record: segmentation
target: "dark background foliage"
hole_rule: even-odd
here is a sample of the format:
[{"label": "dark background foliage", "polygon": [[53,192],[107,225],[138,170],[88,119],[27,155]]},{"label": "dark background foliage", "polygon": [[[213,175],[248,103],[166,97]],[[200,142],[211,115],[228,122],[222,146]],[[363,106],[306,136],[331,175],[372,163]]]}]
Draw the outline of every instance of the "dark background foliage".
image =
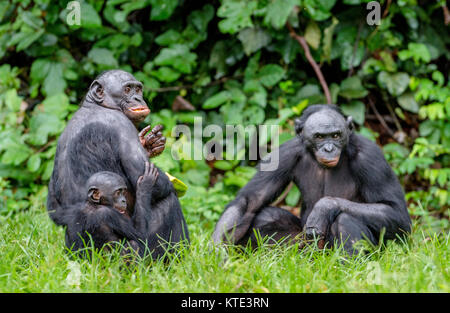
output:
[{"label": "dark background foliage", "polygon": [[[313,58],[320,67],[330,91],[332,102],[338,104],[346,114],[353,116],[358,131],[380,145],[405,189],[410,212],[415,217],[424,217],[438,229],[448,229],[450,164],[450,144],[449,25],[450,18],[445,1],[381,1],[381,24],[370,26],[367,21],[366,1],[354,0],[246,0],[199,1],[146,0],[81,1],[81,25],[68,25],[68,1],[12,1],[0,1],[0,214],[6,215],[44,204],[58,137],[85,94],[92,80],[103,70],[121,68],[134,74],[144,85],[145,97],[152,112],[143,125],[163,123],[168,141],[166,151],[154,162],[189,185],[188,193],[182,200],[188,219],[191,224],[212,226],[225,205],[253,174],[255,162],[247,160],[175,161],[170,152],[173,144],[188,144],[184,136],[177,140],[171,136],[172,127],[177,124],[192,126],[196,116],[204,117],[203,124],[240,125],[276,124],[282,126],[281,143],[294,137],[293,121],[307,105],[327,102],[322,86],[301,45],[292,37],[287,24],[306,41]],[[294,212],[302,196],[294,186],[281,203]]]}]

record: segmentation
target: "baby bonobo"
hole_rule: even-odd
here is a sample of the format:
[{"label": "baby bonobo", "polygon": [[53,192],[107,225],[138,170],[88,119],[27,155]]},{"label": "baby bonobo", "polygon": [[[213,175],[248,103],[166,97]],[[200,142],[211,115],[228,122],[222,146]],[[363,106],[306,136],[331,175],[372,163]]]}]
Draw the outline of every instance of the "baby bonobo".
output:
[{"label": "baby bonobo", "polygon": [[96,173],[89,178],[86,184],[87,198],[83,206],[71,210],[72,214],[68,215],[66,234],[66,246],[73,251],[78,251],[87,246],[91,237],[94,249],[100,249],[107,243],[116,243],[124,241],[124,248],[121,253],[125,254],[134,252],[141,256],[145,254],[146,246],[145,234],[149,231],[144,218],[145,211],[143,203],[149,203],[151,199],[151,190],[158,177],[158,171],[154,165],[147,162],[144,174],[137,180],[136,201],[133,214],[128,211],[126,196],[127,189],[125,181],[121,176],[112,172],[104,171]]}]

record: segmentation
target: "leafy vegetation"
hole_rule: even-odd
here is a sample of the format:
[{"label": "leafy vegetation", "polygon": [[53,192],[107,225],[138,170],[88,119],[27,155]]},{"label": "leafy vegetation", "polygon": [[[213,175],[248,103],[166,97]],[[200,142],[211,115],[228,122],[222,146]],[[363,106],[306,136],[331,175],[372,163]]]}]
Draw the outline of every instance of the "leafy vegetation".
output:
[{"label": "leafy vegetation", "polygon": [[[281,126],[280,144],[294,136],[293,120],[307,105],[327,102],[323,87],[302,47],[293,36],[287,25],[305,39],[313,60],[319,65],[329,89],[332,102],[338,104],[345,113],[353,116],[358,132],[379,143],[405,189],[411,215],[430,230],[441,234],[422,247],[417,242],[402,262],[392,265],[389,256],[397,257],[398,247],[379,257],[383,269],[394,267],[402,278],[395,283],[399,291],[448,290],[448,272],[444,269],[431,280],[421,275],[425,287],[416,287],[404,270],[417,254],[422,255],[425,263],[416,262],[415,268],[437,271],[441,263],[448,264],[450,153],[450,130],[449,37],[445,1],[381,1],[381,25],[368,26],[365,0],[328,0],[224,0],[218,1],[146,0],[80,1],[80,25],[68,25],[68,1],[32,0],[0,2],[0,191],[1,251],[6,251],[1,264],[0,281],[18,282],[6,290],[31,291],[36,289],[7,270],[9,263],[18,265],[22,262],[16,254],[27,251],[31,269],[16,272],[31,271],[29,279],[36,279],[34,270],[42,260],[35,258],[43,255],[50,265],[65,257],[57,251],[62,245],[62,232],[44,221],[45,205],[48,181],[52,171],[57,139],[86,92],[91,81],[103,70],[121,68],[134,74],[144,85],[144,94],[152,112],[143,125],[163,123],[168,141],[165,152],[154,160],[158,165],[189,185],[188,193],[181,199],[190,230],[194,233],[194,250],[199,258],[206,253],[197,249],[204,248],[205,230],[210,231],[226,203],[253,175],[255,162],[248,160],[229,160],[224,149],[224,160],[191,160],[182,155],[179,161],[172,159],[171,147],[178,144],[192,144],[192,151],[199,148],[184,137],[175,140],[171,133],[172,127],[178,124],[193,126],[195,117],[203,117],[203,125],[244,125],[272,124]],[[201,283],[191,290],[240,291],[306,291],[306,286],[286,290],[290,284],[277,285],[276,281],[263,279],[259,284],[232,276],[228,282],[210,289]],[[326,284],[327,274],[319,279],[328,290],[343,291],[355,290],[384,291],[383,287],[364,287],[354,280],[341,285],[347,279],[332,253],[321,261],[322,255],[315,255],[319,263],[340,268],[341,276],[334,287]],[[229,269],[242,273],[238,268],[264,268],[279,251],[247,257],[243,263],[235,262]],[[27,223],[21,230],[28,234],[17,239],[22,252],[10,246],[14,239],[8,233],[17,231],[12,224]],[[297,207],[301,195],[294,186],[282,204],[292,208]],[[31,239],[46,238],[47,246],[28,249]],[[278,266],[289,268],[293,251],[289,250]],[[171,290],[170,280],[157,280],[161,290]],[[356,277],[365,272],[364,265],[354,264]],[[321,291],[319,282],[309,284],[310,291]],[[416,233],[412,240],[425,241],[429,238]],[[285,279],[299,279],[302,273],[293,269],[293,276]],[[134,290],[147,290],[138,279]],[[428,252],[440,261],[425,260]],[[37,213],[39,223],[26,217]],[[185,276],[191,283],[202,277]],[[152,272],[168,275],[158,268]],[[175,265],[171,271],[183,270]],[[60,267],[61,275],[68,270]],[[102,269],[104,275],[111,270]]]}]

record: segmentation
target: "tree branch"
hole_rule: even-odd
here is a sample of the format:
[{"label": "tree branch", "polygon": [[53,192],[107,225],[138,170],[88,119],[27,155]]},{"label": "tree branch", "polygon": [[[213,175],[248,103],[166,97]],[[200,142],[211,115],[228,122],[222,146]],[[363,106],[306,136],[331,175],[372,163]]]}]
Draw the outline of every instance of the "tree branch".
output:
[{"label": "tree branch", "polygon": [[324,91],[325,96],[328,104],[332,103],[330,92],[328,86],[320,68],[311,55],[309,47],[304,37],[297,34],[288,21],[286,25],[289,31],[291,37],[295,39],[302,47],[305,53],[305,55],[308,61],[313,68],[317,76]]},{"label": "tree branch", "polygon": [[277,206],[286,198],[293,186],[293,182],[290,182],[290,183],[282,194],[282,195],[278,196],[280,197],[272,203],[271,206]]}]

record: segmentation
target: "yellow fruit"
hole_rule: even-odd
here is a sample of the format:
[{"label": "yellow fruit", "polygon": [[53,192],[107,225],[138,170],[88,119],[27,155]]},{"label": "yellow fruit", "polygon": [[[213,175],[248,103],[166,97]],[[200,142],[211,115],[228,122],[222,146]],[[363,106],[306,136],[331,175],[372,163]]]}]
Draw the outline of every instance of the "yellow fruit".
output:
[{"label": "yellow fruit", "polygon": [[169,179],[172,183],[174,187],[178,197],[180,197],[184,196],[188,188],[186,184],[185,184],[180,180],[166,172],[165,174],[167,175]]}]

